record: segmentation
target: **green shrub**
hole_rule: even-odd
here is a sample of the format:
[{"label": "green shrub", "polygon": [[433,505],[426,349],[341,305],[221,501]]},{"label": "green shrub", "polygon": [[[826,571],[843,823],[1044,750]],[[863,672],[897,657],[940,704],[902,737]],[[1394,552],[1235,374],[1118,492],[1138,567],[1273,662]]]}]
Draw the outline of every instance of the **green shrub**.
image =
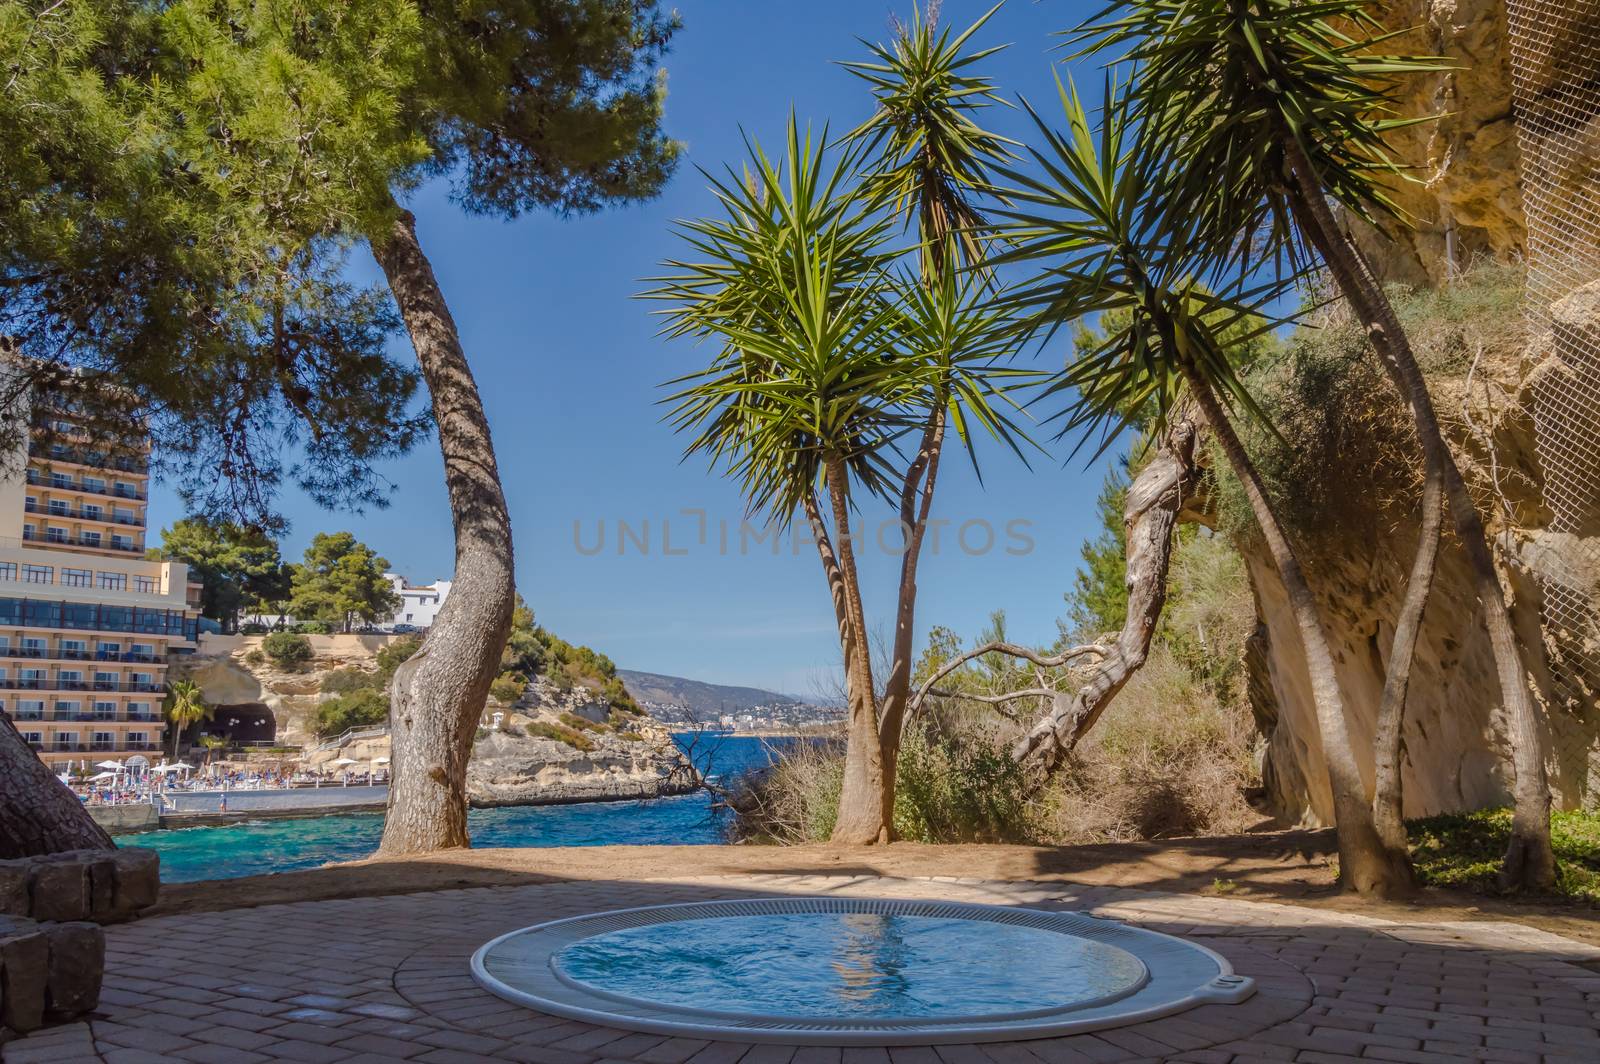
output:
[{"label": "green shrub", "polygon": [[310,642],[301,634],[289,632],[277,632],[265,637],[261,648],[267,657],[280,666],[291,666],[301,664],[312,659],[313,651]]},{"label": "green shrub", "polygon": [[742,840],[788,844],[827,841],[836,822],[843,775],[845,751],[843,743],[799,742],[786,746],[768,768],[737,783],[731,834]]},{"label": "green shrub", "polygon": [[321,691],[328,694],[341,695],[378,687],[378,677],[373,673],[355,667],[347,667],[332,671],[324,676],[321,686]]},{"label": "green shrub", "polygon": [[319,736],[337,735],[352,728],[384,723],[388,719],[389,701],[386,695],[374,689],[367,688],[323,702],[318,708],[316,729]]},{"label": "green shrub", "polygon": [[296,623],[290,630],[293,634],[333,634],[335,629],[330,623],[322,621],[311,620]]},{"label": "green shrub", "polygon": [[504,723],[500,729],[503,733],[515,737],[521,737],[525,734],[524,729],[513,723]]},{"label": "green shrub", "polygon": [[[1497,874],[1509,840],[1512,812],[1507,808],[1431,817],[1407,822],[1413,857],[1420,880],[1429,885],[1460,888],[1483,893],[1498,893]],[[1568,811],[1551,814],[1552,843],[1559,866],[1556,893],[1600,905],[1600,812]]]},{"label": "green shrub", "polygon": [[1043,834],[1036,810],[1024,797],[1026,790],[1021,771],[1007,750],[985,736],[908,728],[902,741],[898,767],[894,822],[896,835],[902,839],[932,843],[1007,842],[1037,842]]},{"label": "green shrub", "polygon": [[490,691],[491,696],[497,701],[508,705],[516,702],[523,694],[527,685],[527,681],[515,673],[502,673],[493,681]]},{"label": "green shrub", "polygon": [[567,744],[581,751],[587,752],[595,749],[595,745],[588,737],[572,728],[546,722],[531,722],[526,729],[528,735],[546,738]]},{"label": "green shrub", "polygon": [[262,635],[267,634],[270,630],[265,623],[251,621],[253,622],[247,622],[240,626],[239,633],[243,635]]},{"label": "green shrub", "polygon": [[582,716],[569,712],[565,712],[560,715],[560,721],[567,727],[578,731],[589,732],[603,732],[612,730],[608,724],[593,722]]},{"label": "green shrub", "polygon": [[411,637],[388,643],[377,651],[376,658],[379,673],[383,680],[385,687],[400,664],[415,654],[421,648],[421,639]]},{"label": "green shrub", "polygon": [[252,649],[244,655],[244,660],[249,664],[258,666],[264,664],[267,659],[265,654],[259,649]]}]

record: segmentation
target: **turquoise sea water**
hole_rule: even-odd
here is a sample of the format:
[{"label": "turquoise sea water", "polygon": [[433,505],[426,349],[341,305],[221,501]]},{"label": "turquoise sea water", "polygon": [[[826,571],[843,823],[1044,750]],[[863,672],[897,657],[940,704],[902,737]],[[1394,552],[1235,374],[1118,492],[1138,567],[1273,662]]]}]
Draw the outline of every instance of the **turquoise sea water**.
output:
[{"label": "turquoise sea water", "polygon": [[[247,821],[222,827],[200,827],[149,832],[124,839],[129,844],[153,848],[161,853],[163,882],[179,882],[228,878],[315,867],[331,862],[361,859],[375,851],[382,828],[381,813],[331,815],[304,819]],[[724,825],[705,794],[698,794],[640,802],[609,802],[470,810],[469,825],[475,847],[535,847],[619,844],[715,844],[724,841]],[[709,753],[695,752],[703,771],[730,778],[768,763],[775,745],[786,741],[727,736],[713,742]]]}]

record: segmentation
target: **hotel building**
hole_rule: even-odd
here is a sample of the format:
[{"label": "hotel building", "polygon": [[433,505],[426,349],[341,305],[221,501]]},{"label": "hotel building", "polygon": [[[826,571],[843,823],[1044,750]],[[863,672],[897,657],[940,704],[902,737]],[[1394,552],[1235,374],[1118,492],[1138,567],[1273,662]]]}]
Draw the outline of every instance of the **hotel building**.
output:
[{"label": "hotel building", "polygon": [[186,564],[145,559],[149,470],[147,438],[108,445],[89,440],[74,421],[72,399],[56,391],[30,395],[29,432],[10,456],[0,456],[0,706],[51,769],[143,756],[152,763],[160,757],[166,728],[162,712],[168,654],[195,648],[199,586],[189,584]]}]

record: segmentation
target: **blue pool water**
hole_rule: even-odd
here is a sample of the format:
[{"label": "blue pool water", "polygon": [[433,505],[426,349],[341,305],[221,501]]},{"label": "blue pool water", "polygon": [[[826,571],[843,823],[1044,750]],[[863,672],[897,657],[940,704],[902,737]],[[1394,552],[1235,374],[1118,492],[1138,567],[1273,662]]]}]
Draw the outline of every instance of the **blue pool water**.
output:
[{"label": "blue pool water", "polygon": [[706,1013],[793,1019],[945,1018],[1008,1015],[1080,1005],[1128,993],[1144,983],[1145,967],[1133,954],[1099,941],[1037,928],[968,919],[895,914],[814,912],[692,919],[634,927],[581,939],[553,956],[550,964],[567,979],[607,994]]},{"label": "blue pool water", "polygon": [[[362,859],[375,851],[382,829],[381,813],[327,815],[305,819],[248,821],[226,826],[161,830],[127,838],[126,842],[160,851],[163,882],[229,878],[316,867],[330,862]],[[724,825],[705,794],[698,794],[639,802],[612,802],[470,810],[469,826],[475,847],[540,847],[621,844],[715,844],[724,841]],[[781,741],[729,736],[711,742],[709,753],[695,752],[702,770],[728,779],[768,763]]]}]

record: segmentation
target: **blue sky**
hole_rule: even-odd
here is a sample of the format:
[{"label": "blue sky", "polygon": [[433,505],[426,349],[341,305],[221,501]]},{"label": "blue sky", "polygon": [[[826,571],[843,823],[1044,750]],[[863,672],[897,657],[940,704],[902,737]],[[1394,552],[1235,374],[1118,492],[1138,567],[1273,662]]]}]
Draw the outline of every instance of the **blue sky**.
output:
[{"label": "blue sky", "polygon": [[[420,233],[455,315],[489,413],[515,530],[519,587],[541,621],[567,639],[600,648],[623,667],[812,694],[839,660],[831,604],[813,548],[738,547],[743,504],[734,485],[711,474],[699,458],[679,463],[682,444],[660,420],[661,382],[699,366],[708,352],[689,343],[658,340],[648,305],[634,298],[659,261],[679,250],[669,223],[715,209],[698,166],[714,169],[743,157],[741,131],[776,144],[789,111],[842,132],[870,113],[866,88],[832,62],[864,54],[856,38],[886,39],[890,14],[909,15],[909,3],[845,0],[782,4],[749,0],[683,0],[683,27],[669,56],[668,132],[687,145],[687,160],[659,200],[571,221],[536,215],[511,222],[469,217],[450,204],[443,186],[426,188],[413,202]],[[945,624],[971,638],[995,609],[1006,609],[1012,637],[1040,643],[1052,639],[1085,537],[1095,532],[1094,504],[1104,467],[1064,462],[1067,447],[1027,468],[990,446],[981,486],[964,459],[950,456],[939,484],[933,517],[948,519],[938,553],[925,552],[919,583],[919,629]],[[414,581],[450,576],[452,536],[437,445],[431,440],[383,470],[399,487],[389,508],[360,515],[326,512],[292,491],[282,501],[291,525],[284,554],[296,560],[314,533],[348,528]],[[1082,2],[1011,0],[977,38],[980,44],[1011,43],[987,68],[1009,98],[1024,93],[1048,115],[1055,109],[1052,65],[1062,58],[1050,36],[1091,10]],[[862,561],[870,624],[888,630],[899,559],[869,548]],[[167,525],[183,512],[170,490],[157,488],[151,525]],[[965,27],[988,4],[946,0],[943,20]],[[1023,114],[991,109],[990,124],[1021,139],[1027,133]],[[648,521],[648,554],[630,539],[619,556],[619,519],[637,535]],[[963,522],[987,520],[997,539],[986,552],[981,524],[968,527],[965,552],[955,539]],[[1026,554],[1005,532],[1010,521],[1022,521],[1033,545]],[[605,522],[604,549],[586,554],[574,543],[574,522],[591,551]],[[1059,366],[1065,337],[1038,357],[1041,365]],[[684,509],[706,511],[707,544],[697,543],[698,519]],[[670,524],[674,556],[662,553],[662,520]],[[728,552],[719,551],[719,522],[729,522]],[[1093,89],[1101,76],[1086,66],[1077,75]],[[375,277],[362,251],[356,255],[356,271]],[[888,512],[867,508],[869,531]],[[395,351],[411,357],[403,336]]]}]

